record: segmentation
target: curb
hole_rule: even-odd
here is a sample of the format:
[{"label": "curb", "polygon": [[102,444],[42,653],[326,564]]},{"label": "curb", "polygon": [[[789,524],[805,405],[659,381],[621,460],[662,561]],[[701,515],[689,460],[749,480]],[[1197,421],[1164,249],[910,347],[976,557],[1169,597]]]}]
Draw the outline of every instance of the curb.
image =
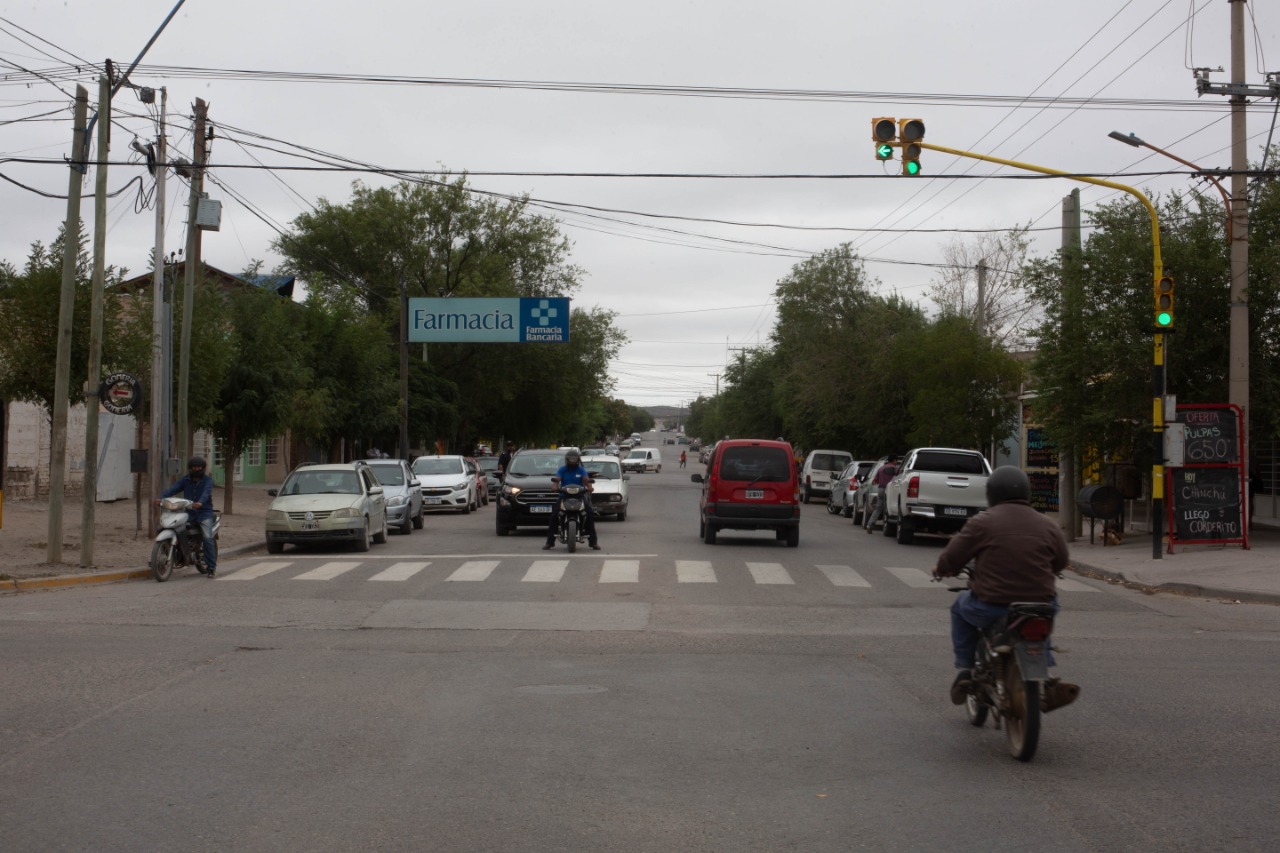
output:
[{"label": "curb", "polygon": [[1229,589],[1216,587],[1174,582],[1153,585],[1131,580],[1122,573],[1077,562],[1072,560],[1069,567],[1077,574],[1098,579],[1148,593],[1164,593],[1211,599],[1223,599],[1235,602],[1280,606],[1280,594]]},{"label": "curb", "polygon": [[[151,570],[147,569],[130,569],[88,573],[73,574],[36,578],[13,578],[0,580],[0,594],[14,594],[29,591],[69,588],[82,585],[114,583],[151,578]],[[257,542],[220,552],[219,557],[236,557],[263,548],[265,543]]]}]

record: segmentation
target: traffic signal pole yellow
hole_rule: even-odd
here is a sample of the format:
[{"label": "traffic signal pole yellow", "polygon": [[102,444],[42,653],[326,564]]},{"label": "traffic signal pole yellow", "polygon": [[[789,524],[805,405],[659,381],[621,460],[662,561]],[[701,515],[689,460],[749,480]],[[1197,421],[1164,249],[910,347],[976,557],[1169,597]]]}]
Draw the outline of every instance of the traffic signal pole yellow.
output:
[{"label": "traffic signal pole yellow", "polygon": [[[1164,496],[1164,456],[1163,441],[1165,373],[1165,333],[1157,326],[1154,333],[1153,368],[1152,376],[1153,414],[1152,521],[1151,519],[1153,559],[1162,559]],[[1153,293],[1157,293],[1164,276],[1160,244],[1160,232],[1157,212],[1150,200],[1137,189],[1111,181],[1085,176],[1041,166],[942,146],[922,141],[913,143],[924,149],[960,157],[980,160],[1038,173],[1057,176],[1126,192],[1139,200],[1147,210],[1151,220],[1154,261]]]}]

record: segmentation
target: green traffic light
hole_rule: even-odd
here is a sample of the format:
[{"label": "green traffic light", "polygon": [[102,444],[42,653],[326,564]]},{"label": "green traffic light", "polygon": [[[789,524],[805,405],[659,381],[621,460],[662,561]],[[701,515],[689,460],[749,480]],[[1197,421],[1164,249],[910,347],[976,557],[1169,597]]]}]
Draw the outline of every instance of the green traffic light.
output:
[{"label": "green traffic light", "polygon": [[1157,312],[1156,321],[1158,327],[1165,328],[1170,327],[1174,321],[1171,313],[1166,311]]},{"label": "green traffic light", "polygon": [[892,159],[893,147],[886,143],[881,143],[877,148],[877,156],[881,159]]},{"label": "green traffic light", "polygon": [[920,174],[921,168],[920,163],[915,160],[907,160],[904,165],[904,173],[910,176],[915,176]]}]

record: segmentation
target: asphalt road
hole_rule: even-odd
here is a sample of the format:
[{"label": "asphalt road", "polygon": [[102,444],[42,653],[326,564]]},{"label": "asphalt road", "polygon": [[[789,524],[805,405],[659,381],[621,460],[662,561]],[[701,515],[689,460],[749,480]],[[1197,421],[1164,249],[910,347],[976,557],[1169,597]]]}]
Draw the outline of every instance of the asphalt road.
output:
[{"label": "asphalt road", "polygon": [[714,547],[697,539],[697,488],[672,460],[660,474],[632,475],[629,519],[600,523],[601,552],[542,551],[540,530],[497,538],[491,507],[469,515],[431,515],[422,529],[368,552],[296,551],[224,561],[216,581],[181,573],[172,580],[0,597],[0,850],[726,850],[1272,850],[1279,830],[1280,750],[1274,737],[1280,609],[1146,595],[1082,578],[1065,585],[1057,631],[1062,674],[1084,687],[1078,703],[1047,716],[1039,753],[1029,766],[1007,757],[1002,733],[971,728],[949,700],[948,591],[926,578],[941,543],[922,537],[911,547],[866,534],[816,503],[805,508],[799,549],[788,549],[767,533],[723,533]]}]

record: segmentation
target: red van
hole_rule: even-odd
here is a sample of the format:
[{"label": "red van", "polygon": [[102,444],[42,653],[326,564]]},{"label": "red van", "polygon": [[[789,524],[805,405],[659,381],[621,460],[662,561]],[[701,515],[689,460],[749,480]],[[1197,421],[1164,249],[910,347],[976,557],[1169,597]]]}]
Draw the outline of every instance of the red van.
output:
[{"label": "red van", "polygon": [[797,547],[799,540],[800,494],[793,449],[787,441],[727,439],[716,444],[708,463],[706,476],[691,474],[691,481],[703,484],[700,507],[700,537],[708,544],[715,544],[717,532],[722,529],[748,530],[773,529],[779,541],[785,541],[788,547]]}]

